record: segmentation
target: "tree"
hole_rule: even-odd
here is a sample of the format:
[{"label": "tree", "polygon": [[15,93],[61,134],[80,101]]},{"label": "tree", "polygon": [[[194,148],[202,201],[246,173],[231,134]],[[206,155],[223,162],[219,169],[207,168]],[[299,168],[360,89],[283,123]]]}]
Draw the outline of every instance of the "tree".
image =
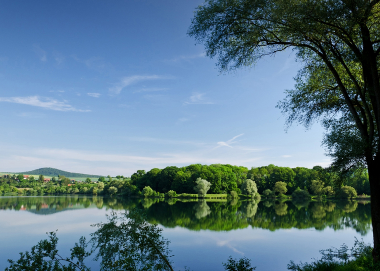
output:
[{"label": "tree", "polygon": [[97,184],[97,188],[100,190],[103,190],[104,188],[104,183],[99,181]]},{"label": "tree", "polygon": [[254,196],[257,194],[257,187],[255,182],[250,179],[246,179],[242,184],[241,187],[241,191],[242,193],[253,197]]},{"label": "tree", "polygon": [[44,182],[44,176],[43,175],[39,175],[38,181],[39,180],[40,182]]},{"label": "tree", "polygon": [[288,117],[288,124],[298,121],[308,126],[315,120],[321,120],[327,130],[323,143],[333,159],[333,167],[338,170],[345,171],[353,167],[364,166],[368,168],[371,191],[371,204],[374,242],[374,259],[379,261],[380,249],[380,76],[380,23],[379,16],[380,2],[376,0],[329,0],[325,1],[299,0],[290,1],[274,0],[209,0],[197,9],[188,33],[198,41],[205,44],[207,55],[211,57],[218,57],[218,63],[222,71],[251,65],[261,58],[291,48],[296,50],[298,59],[305,64],[297,76],[295,90],[288,90],[286,99],[278,105]]},{"label": "tree", "polygon": [[326,187],[322,189],[322,194],[326,195],[327,196],[333,196],[335,194],[334,189],[330,186],[326,186]]},{"label": "tree", "polygon": [[23,174],[18,174],[17,177],[18,180],[21,181],[25,178],[24,177]]},{"label": "tree", "polygon": [[115,187],[112,186],[108,188],[108,191],[110,195],[113,195],[117,193],[118,189]]},{"label": "tree", "polygon": [[147,197],[152,196],[154,192],[152,188],[149,186],[145,186],[147,187],[144,187],[142,192],[145,197]]},{"label": "tree", "polygon": [[282,195],[283,193],[284,195],[287,191],[287,187],[286,189],[287,184],[284,182],[279,181],[281,182],[276,182],[274,187],[273,190],[275,192],[277,192]]},{"label": "tree", "polygon": [[264,189],[263,195],[266,197],[268,197],[272,195],[273,194],[271,190],[270,189],[266,189],[265,191]]},{"label": "tree", "polygon": [[318,180],[312,180],[311,183],[310,189],[311,189],[314,195],[321,195],[323,191],[324,185],[324,183],[322,181]]},{"label": "tree", "polygon": [[172,198],[177,196],[177,193],[175,191],[171,190],[166,193],[167,197]]},{"label": "tree", "polygon": [[199,178],[197,178],[196,183],[197,184],[194,188],[194,190],[200,195],[198,196],[204,197],[209,189],[210,189],[211,185],[211,183],[203,179]]},{"label": "tree", "polygon": [[349,186],[344,186],[340,188],[339,195],[344,198],[353,198],[357,197],[357,193],[355,189],[353,187]]},{"label": "tree", "polygon": [[87,184],[91,183],[91,179],[90,178],[86,178],[85,183],[89,183]]}]

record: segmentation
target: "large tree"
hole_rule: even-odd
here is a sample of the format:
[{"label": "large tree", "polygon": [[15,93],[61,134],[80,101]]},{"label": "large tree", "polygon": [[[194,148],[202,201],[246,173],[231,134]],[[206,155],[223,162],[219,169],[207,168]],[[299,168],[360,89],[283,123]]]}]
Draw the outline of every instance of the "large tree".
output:
[{"label": "large tree", "polygon": [[379,0],[219,0],[207,0],[204,5],[198,7],[188,33],[206,46],[207,56],[218,58],[218,64],[223,71],[253,64],[262,57],[292,48],[297,52],[297,58],[305,64],[296,78],[297,83],[294,90],[288,90],[286,99],[278,105],[288,116],[289,123],[296,121],[309,125],[316,119],[321,120],[327,129],[324,143],[333,159],[333,167],[344,171],[359,165],[368,167],[371,191],[371,201],[375,260],[380,251],[380,144],[379,140],[380,118],[380,82],[379,78],[380,64],[380,7]]}]

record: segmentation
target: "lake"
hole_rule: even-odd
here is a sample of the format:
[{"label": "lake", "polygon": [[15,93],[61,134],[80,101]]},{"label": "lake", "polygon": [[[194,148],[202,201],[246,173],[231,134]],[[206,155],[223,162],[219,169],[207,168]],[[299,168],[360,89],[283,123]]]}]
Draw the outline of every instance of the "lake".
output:
[{"label": "lake", "polygon": [[[296,262],[309,261],[313,258],[320,258],[319,250],[339,246],[345,243],[351,248],[356,238],[372,244],[372,232],[370,202],[366,201],[291,202],[263,201],[256,203],[236,200],[227,202],[213,201],[203,201],[199,202],[174,200],[165,201],[157,199],[127,199],[79,196],[47,196],[45,197],[0,197],[0,271],[8,266],[7,259],[18,259],[18,253],[28,250],[40,240],[46,238],[46,232],[58,230],[57,235],[59,239],[58,246],[63,255],[69,255],[69,250],[81,236],[89,237],[96,229],[91,224],[108,221],[105,216],[113,210],[121,211],[136,208],[145,209],[149,222],[159,224],[163,229],[163,236],[171,241],[170,247],[175,270],[184,270],[185,265],[192,270],[224,270],[221,262],[226,262],[229,256],[236,258],[247,257],[258,270],[287,270],[287,264],[292,260]],[[96,262],[90,261],[91,270],[98,270]]]}]

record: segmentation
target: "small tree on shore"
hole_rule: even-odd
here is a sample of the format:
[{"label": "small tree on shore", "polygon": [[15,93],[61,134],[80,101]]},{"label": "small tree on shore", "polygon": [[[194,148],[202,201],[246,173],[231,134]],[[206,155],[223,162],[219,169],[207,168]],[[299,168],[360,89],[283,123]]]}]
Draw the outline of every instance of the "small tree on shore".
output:
[{"label": "small tree on shore", "polygon": [[253,197],[256,195],[258,190],[257,189],[256,183],[250,179],[246,179],[242,184],[241,186],[241,190],[242,194],[244,194]]},{"label": "small tree on shore", "polygon": [[145,197],[152,196],[154,192],[152,188],[150,186],[146,186],[144,187],[142,192]]},{"label": "small tree on shore", "polygon": [[284,182],[283,182],[279,181],[281,182],[276,182],[274,187],[273,190],[274,192],[278,192],[281,195],[286,193],[287,191],[287,187],[286,189],[287,184]]},{"label": "small tree on shore", "polygon": [[118,189],[116,187],[110,186],[112,187],[109,187],[108,191],[111,196],[117,193]]},{"label": "small tree on shore", "polygon": [[194,189],[198,194],[200,197],[204,197],[207,193],[207,192],[210,188],[211,187],[211,183],[206,180],[199,178],[197,178],[196,183],[197,184],[194,188]]}]

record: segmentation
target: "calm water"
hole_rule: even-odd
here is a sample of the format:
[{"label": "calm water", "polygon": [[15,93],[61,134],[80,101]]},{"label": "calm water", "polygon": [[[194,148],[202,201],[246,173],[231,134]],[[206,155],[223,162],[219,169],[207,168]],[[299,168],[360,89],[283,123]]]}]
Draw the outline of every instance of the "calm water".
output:
[{"label": "calm water", "polygon": [[[183,270],[186,265],[193,270],[223,270],[222,262],[226,261],[230,255],[236,259],[245,256],[251,259],[253,266],[257,266],[257,270],[286,270],[290,260],[297,262],[319,257],[319,250],[339,246],[344,243],[350,246],[354,243],[354,236],[368,243],[372,242],[370,203],[353,201],[340,202],[276,202],[262,201],[258,204],[240,201],[226,202],[192,202],[148,200],[124,200],[113,198],[68,196],[60,197],[0,197],[0,270],[6,269],[8,258],[17,259],[19,252],[28,250],[40,240],[46,237],[46,232],[58,230],[59,250],[68,254],[70,249],[81,235],[88,236],[96,230],[89,225],[106,221],[105,215],[113,210],[121,211],[140,207],[147,211],[148,219],[151,223],[158,223],[163,229],[163,236],[171,241],[170,247],[172,251],[175,270]],[[89,265],[98,270],[96,263],[91,261]]]}]

